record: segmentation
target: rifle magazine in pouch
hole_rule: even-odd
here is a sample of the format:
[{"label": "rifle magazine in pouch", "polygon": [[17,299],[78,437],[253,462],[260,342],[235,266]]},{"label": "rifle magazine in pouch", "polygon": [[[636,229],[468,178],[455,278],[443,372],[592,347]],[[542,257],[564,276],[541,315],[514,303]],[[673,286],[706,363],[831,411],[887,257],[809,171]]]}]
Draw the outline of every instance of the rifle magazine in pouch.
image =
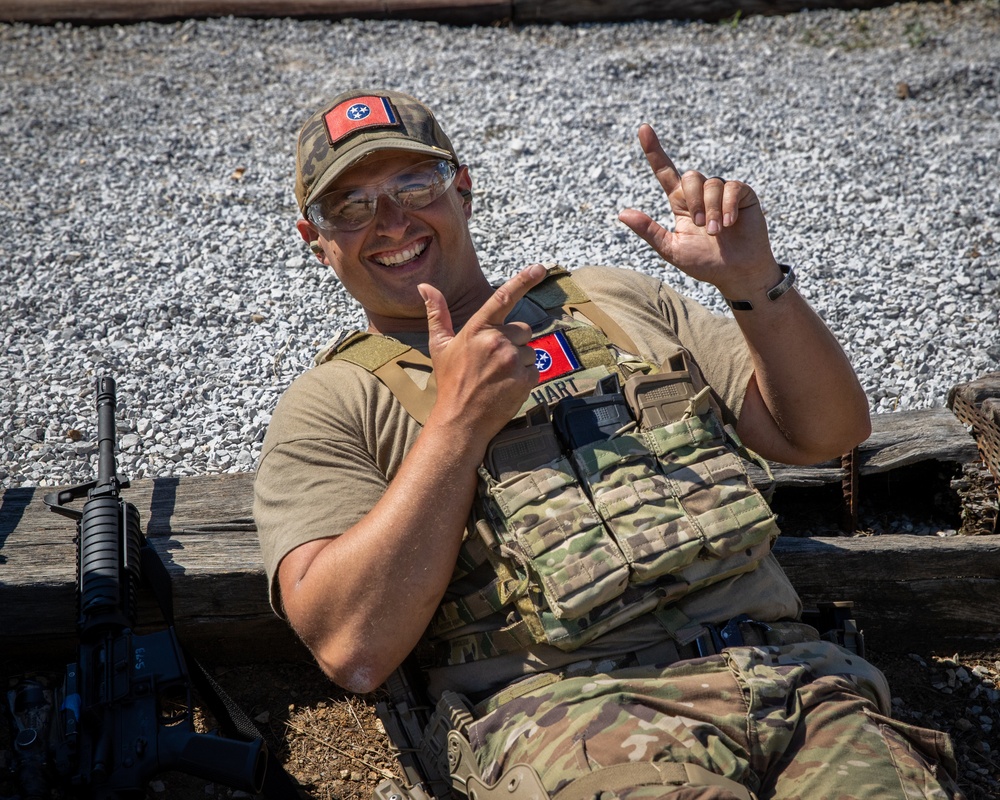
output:
[{"label": "rifle magazine in pouch", "polygon": [[682,351],[667,360],[665,371],[649,374],[635,374],[626,381],[624,391],[627,402],[641,430],[648,430],[667,425],[685,417],[696,394],[686,359]]},{"label": "rifle magazine in pouch", "polygon": [[624,435],[582,448],[573,453],[576,465],[593,498],[597,510],[632,566],[632,582],[640,584],[669,575],[676,575],[698,559],[726,558],[777,534],[773,514],[760,494],[753,488],[738,457],[723,446],[721,432],[710,414],[697,415],[648,431]]},{"label": "rifle magazine in pouch", "polygon": [[525,568],[535,574],[551,612],[558,618],[576,618],[620,594],[628,580],[628,565],[585,495],[566,457],[561,456],[547,465],[490,486],[488,493],[489,506],[497,518],[502,554],[511,556]]}]

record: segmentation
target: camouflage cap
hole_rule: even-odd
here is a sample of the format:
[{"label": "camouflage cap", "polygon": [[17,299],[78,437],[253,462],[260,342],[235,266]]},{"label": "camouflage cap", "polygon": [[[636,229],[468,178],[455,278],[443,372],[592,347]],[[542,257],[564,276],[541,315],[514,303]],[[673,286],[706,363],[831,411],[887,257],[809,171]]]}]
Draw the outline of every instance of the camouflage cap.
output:
[{"label": "camouflage cap", "polygon": [[329,106],[311,116],[301,129],[298,140],[296,159],[296,196],[300,211],[305,216],[306,208],[328,189],[336,178],[366,155],[379,150],[404,150],[448,159],[458,165],[459,159],[450,141],[426,106],[408,95],[394,91],[372,90],[353,90],[338,95]]}]

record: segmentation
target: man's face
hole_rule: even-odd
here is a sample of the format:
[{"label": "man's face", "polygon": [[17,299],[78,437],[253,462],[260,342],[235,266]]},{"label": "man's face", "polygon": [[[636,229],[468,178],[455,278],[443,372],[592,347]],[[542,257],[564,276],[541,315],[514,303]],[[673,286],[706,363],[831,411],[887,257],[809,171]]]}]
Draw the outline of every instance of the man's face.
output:
[{"label": "man's face", "polygon": [[[416,288],[419,283],[429,283],[439,288],[454,311],[489,288],[480,268],[468,230],[467,219],[471,208],[461,195],[462,190],[471,188],[471,177],[463,166],[450,188],[440,197],[423,208],[413,210],[403,209],[387,195],[379,196],[374,220],[357,231],[323,231],[302,219],[298,229],[307,240],[317,238],[323,250],[320,259],[331,265],[347,289],[365,308],[373,330],[426,329],[425,306]],[[410,167],[427,160],[427,156],[399,151],[379,151],[366,158],[339,177],[329,191],[377,186]]]}]

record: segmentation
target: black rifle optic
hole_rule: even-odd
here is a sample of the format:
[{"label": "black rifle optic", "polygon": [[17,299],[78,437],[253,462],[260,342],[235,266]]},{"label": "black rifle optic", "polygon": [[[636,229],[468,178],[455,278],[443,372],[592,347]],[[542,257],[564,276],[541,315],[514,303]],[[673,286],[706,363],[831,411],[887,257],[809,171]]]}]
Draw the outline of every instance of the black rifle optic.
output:
[{"label": "black rifle optic", "polygon": [[[269,759],[263,739],[245,740],[195,732],[193,722],[192,680],[172,624],[167,573],[155,551],[145,541],[137,508],[119,497],[129,481],[118,478],[115,456],[116,385],[111,377],[97,379],[98,463],[97,480],[47,495],[44,500],[51,510],[76,520],[78,539],[78,661],[69,665],[52,707],[51,758],[49,770],[69,796],[98,800],[121,800],[145,797],[147,784],[157,774],[168,771],[182,772],[253,793],[261,792]],[[138,594],[143,581],[156,593],[169,623],[165,629],[142,635],[136,634]],[[66,506],[67,502],[87,496],[81,512]],[[32,768],[31,776],[37,785],[40,769]]]}]

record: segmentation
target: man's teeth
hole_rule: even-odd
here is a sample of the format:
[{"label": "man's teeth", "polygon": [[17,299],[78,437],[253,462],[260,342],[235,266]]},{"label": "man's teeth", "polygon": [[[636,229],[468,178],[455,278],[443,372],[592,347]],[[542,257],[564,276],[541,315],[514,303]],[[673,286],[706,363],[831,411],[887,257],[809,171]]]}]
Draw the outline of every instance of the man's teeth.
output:
[{"label": "man's teeth", "polygon": [[421,243],[388,256],[379,256],[374,259],[379,263],[385,266],[395,266],[404,263],[413,259],[420,255],[426,248],[426,243]]}]

